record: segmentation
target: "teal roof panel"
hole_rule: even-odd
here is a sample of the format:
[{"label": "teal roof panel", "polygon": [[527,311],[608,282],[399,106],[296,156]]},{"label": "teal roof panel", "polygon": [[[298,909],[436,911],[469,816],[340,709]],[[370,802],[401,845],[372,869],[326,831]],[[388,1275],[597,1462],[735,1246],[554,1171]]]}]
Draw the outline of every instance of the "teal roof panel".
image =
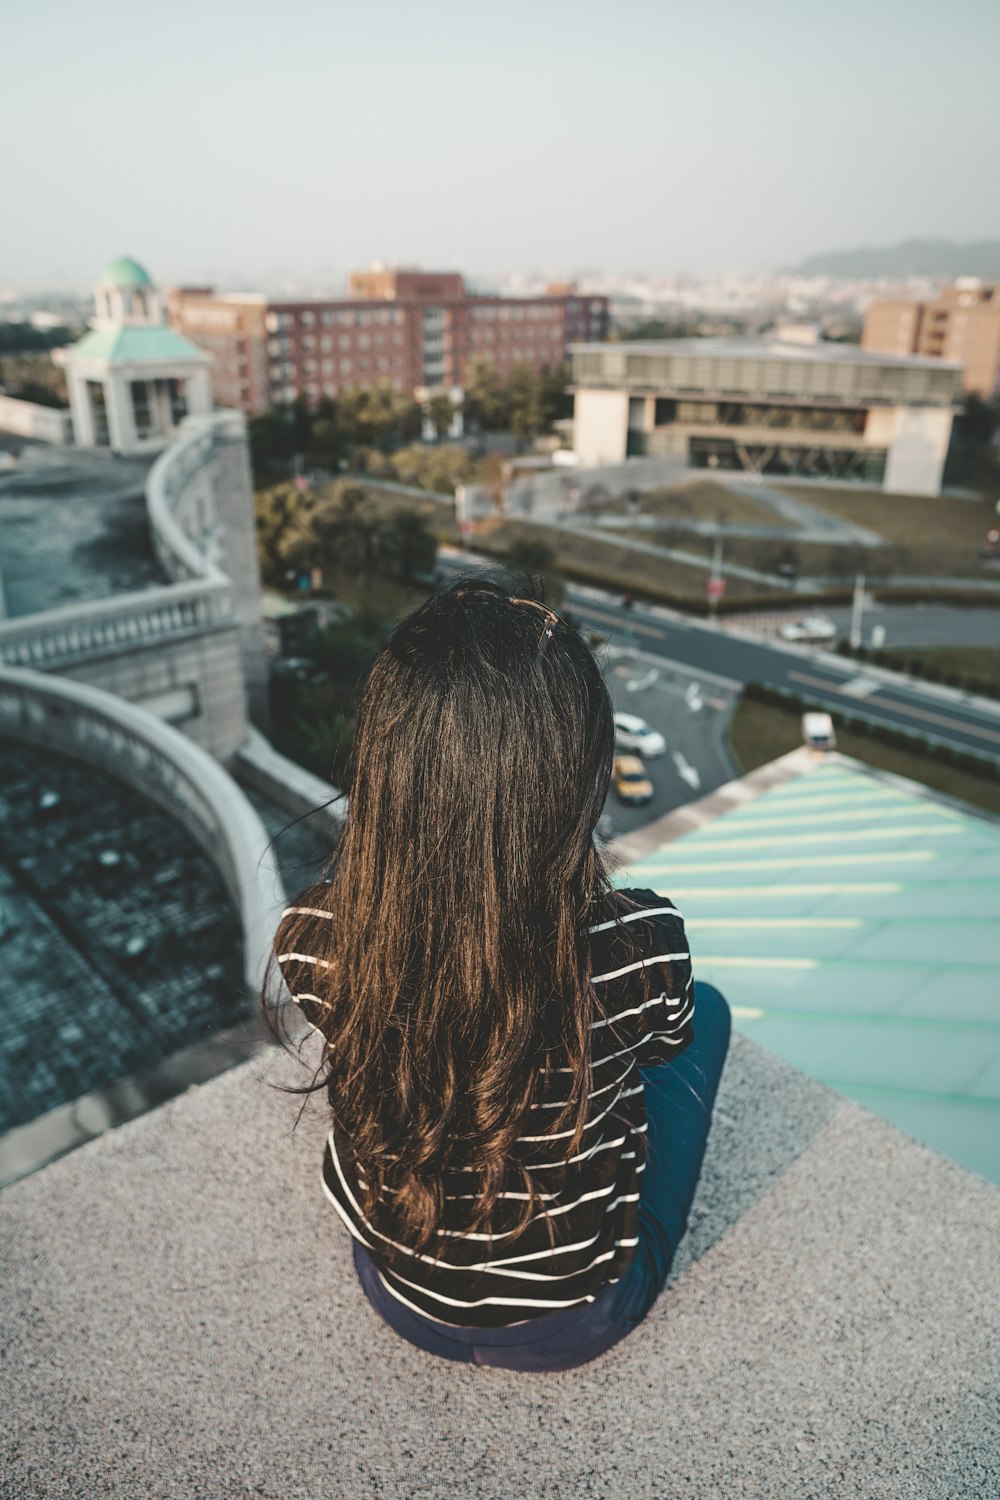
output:
[{"label": "teal roof panel", "polygon": [[113,362],[134,362],[193,361],[204,363],[208,358],[204,351],[174,330],[164,325],[124,325],[116,328],[90,330],[71,350],[71,357],[104,359]]},{"label": "teal roof panel", "polygon": [[799,1068],[844,1093],[1000,1185],[1000,821],[978,815],[899,778],[884,778],[838,755],[658,848],[615,876],[619,885],[651,886],[676,901],[687,921],[697,977],[715,983],[730,1000],[736,1026]]}]

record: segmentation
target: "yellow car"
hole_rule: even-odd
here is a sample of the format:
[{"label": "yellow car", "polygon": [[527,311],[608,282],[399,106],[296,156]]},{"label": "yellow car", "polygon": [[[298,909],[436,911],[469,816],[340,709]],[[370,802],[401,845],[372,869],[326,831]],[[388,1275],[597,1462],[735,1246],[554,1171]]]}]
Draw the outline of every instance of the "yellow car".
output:
[{"label": "yellow car", "polygon": [[646,804],[653,798],[654,789],[641,759],[633,754],[615,757],[613,765],[613,783],[616,794],[621,802],[629,805],[638,806]]}]

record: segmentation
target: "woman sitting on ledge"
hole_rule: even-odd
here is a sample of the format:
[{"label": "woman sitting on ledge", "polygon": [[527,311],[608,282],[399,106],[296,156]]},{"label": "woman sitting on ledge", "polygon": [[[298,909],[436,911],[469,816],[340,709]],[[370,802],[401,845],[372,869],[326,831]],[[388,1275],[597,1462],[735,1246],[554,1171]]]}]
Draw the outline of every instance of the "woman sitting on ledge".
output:
[{"label": "woman sitting on ledge", "polygon": [[713,988],[694,984],[681,914],[657,891],[613,890],[592,837],[608,792],[614,744],[612,708],[598,665],[583,638],[548,608],[484,580],[464,580],[438,593],[399,625],[370,670],[357,723],[349,818],[326,883],[311,888],[283,916],[275,947],[290,993],[323,1039],[323,1063],[313,1087],[327,1090],[333,1117],[323,1163],[323,1188],[353,1237],[355,1265],[367,1300],[399,1335],[436,1356],[520,1370],[558,1370],[585,1363],[621,1340],[644,1318],[663,1286],[694,1195],[729,1037],[729,1007]]}]

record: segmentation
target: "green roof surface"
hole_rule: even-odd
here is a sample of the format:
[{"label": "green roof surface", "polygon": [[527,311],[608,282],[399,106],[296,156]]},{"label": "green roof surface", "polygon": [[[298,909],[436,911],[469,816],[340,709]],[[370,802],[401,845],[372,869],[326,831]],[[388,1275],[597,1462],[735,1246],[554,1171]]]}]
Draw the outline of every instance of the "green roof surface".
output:
[{"label": "green roof surface", "polygon": [[172,329],[162,325],[125,325],[116,328],[91,330],[71,349],[72,357],[107,359],[114,362],[141,361],[196,360],[203,362],[209,357],[194,344]]},{"label": "green roof surface", "polygon": [[716,984],[729,998],[737,1027],[799,1068],[857,1100],[919,1139],[1000,1185],[1000,822],[963,811],[898,778],[883,778],[838,755],[646,855],[616,876],[616,884],[652,887],[675,900],[687,920],[696,977]]},{"label": "green roof surface", "polygon": [[132,257],[120,256],[108,265],[101,279],[101,285],[112,285],[124,288],[132,287],[149,286],[153,284],[150,276],[146,269]]}]

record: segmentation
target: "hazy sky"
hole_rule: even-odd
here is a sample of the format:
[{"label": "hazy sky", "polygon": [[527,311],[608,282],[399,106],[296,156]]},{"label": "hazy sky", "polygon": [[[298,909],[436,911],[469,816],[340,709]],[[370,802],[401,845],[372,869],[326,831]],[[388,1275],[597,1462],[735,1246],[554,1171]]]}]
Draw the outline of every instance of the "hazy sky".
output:
[{"label": "hazy sky", "polygon": [[1000,236],[999,4],[994,0],[840,0],[826,6],[799,0],[507,0],[491,5],[471,0],[177,0],[148,5],[104,0],[0,0],[0,286],[91,282],[111,257],[127,252],[147,263],[157,279],[277,284],[283,276],[329,282],[374,259],[459,268],[481,277],[506,269],[680,271],[774,268],[820,250],[934,234],[961,239]]}]

